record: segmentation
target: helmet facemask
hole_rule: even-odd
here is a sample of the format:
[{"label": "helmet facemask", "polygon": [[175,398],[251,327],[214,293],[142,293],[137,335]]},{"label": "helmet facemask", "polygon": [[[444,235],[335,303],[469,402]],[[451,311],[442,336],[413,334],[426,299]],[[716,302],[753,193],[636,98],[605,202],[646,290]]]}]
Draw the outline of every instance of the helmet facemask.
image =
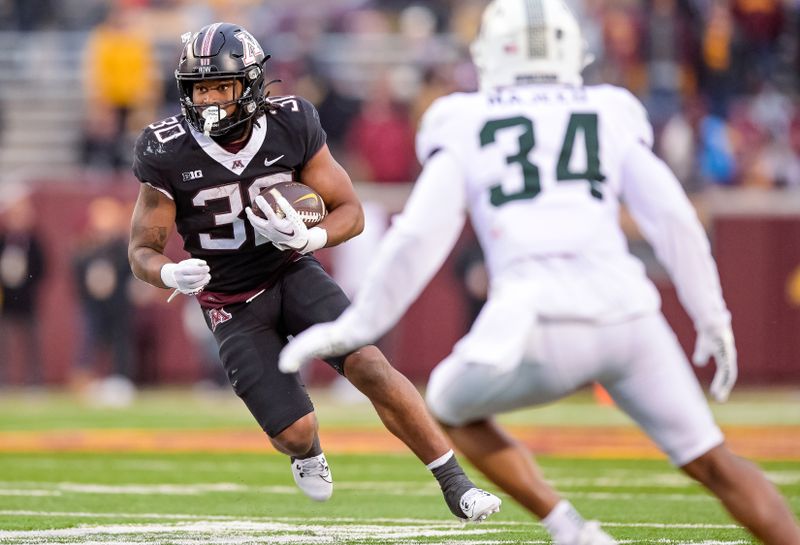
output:
[{"label": "helmet facemask", "polygon": [[[243,136],[249,129],[252,121],[265,104],[265,86],[263,65],[270,56],[265,56],[258,42],[245,29],[226,23],[216,23],[203,28],[199,33],[187,37],[178,68],[175,73],[179,91],[181,108],[187,120],[194,129],[219,140],[234,141]],[[241,85],[241,94],[228,102],[215,104],[193,102],[193,89],[196,82],[228,79],[238,81]],[[232,104],[237,107],[228,115],[224,108]]]}]

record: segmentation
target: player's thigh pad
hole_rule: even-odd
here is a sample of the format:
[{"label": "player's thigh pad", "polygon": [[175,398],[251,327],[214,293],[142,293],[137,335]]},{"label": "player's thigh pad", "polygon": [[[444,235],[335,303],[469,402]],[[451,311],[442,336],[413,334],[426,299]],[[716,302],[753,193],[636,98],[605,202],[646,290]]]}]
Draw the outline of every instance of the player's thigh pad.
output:
[{"label": "player's thigh pad", "polygon": [[723,442],[723,435],[714,420],[702,389],[675,335],[659,312],[630,322],[624,335],[630,340],[630,354],[628,362],[602,382],[619,407],[635,420],[676,466],[683,466]]},{"label": "player's thigh pad", "polygon": [[[260,426],[270,437],[274,437],[300,418],[313,411],[313,406],[298,373],[288,374],[282,373],[277,366],[278,356],[285,343],[285,335],[276,329],[280,304],[280,291],[275,286],[248,303],[240,303],[224,308],[232,317],[228,321],[217,325],[214,335],[219,347],[220,357],[226,373],[236,394],[242,399]],[[207,322],[209,313],[204,312]]]},{"label": "player's thigh pad", "polygon": [[[314,324],[332,321],[339,317],[351,303],[343,291],[322,267],[316,259],[311,256],[305,256],[290,266],[284,275],[281,284],[282,296],[281,319],[287,333],[293,335],[298,334]],[[325,359],[339,374],[344,374],[343,368],[346,356]]]},{"label": "player's thigh pad", "polygon": [[507,411],[552,402],[596,381],[604,385],[622,410],[629,414],[672,460],[678,467],[688,463],[722,442],[723,437],[713,418],[700,386],[677,340],[661,314],[657,313],[615,324],[601,325],[573,322],[541,322],[524,359],[516,368],[502,373],[492,367],[470,363],[464,355],[451,355],[434,369],[429,382],[426,398],[432,413],[442,422],[452,425],[461,425]]},{"label": "player's thigh pad", "polygon": [[488,365],[471,363],[457,354],[452,354],[435,368],[431,375],[426,392],[426,401],[432,414],[440,421],[446,424],[456,426],[484,419],[496,414],[521,408],[543,404],[554,401],[574,391],[575,385],[571,382],[565,382],[556,370],[537,361],[525,361],[511,369],[499,369]]},{"label": "player's thigh pad", "polygon": [[[523,358],[519,364],[505,369],[470,362],[469,352],[457,350],[437,367],[432,374],[428,387],[427,400],[432,412],[442,421],[454,426],[485,418],[498,413],[552,402],[568,395],[598,379],[610,358],[607,354],[618,348],[608,343],[597,326],[588,322],[560,321],[556,322],[540,322],[534,325],[529,333]],[[490,342],[503,342],[493,338]]]}]

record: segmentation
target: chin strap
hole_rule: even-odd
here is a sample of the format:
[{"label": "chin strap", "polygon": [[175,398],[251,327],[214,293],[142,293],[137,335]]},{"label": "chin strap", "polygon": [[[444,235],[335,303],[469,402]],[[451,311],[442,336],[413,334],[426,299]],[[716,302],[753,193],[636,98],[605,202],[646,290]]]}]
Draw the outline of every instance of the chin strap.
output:
[{"label": "chin strap", "polygon": [[232,127],[226,132],[218,136],[213,136],[213,139],[218,143],[224,145],[242,140],[245,136],[249,136],[251,130],[255,119],[251,117],[247,121]]}]

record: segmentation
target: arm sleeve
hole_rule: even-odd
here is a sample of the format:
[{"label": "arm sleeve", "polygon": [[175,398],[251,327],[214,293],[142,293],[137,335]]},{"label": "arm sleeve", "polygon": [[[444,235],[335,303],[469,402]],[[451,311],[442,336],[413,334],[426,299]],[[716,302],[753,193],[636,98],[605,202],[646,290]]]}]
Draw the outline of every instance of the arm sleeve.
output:
[{"label": "arm sleeve", "polygon": [[342,321],[369,341],[374,341],[394,326],[440,268],[456,243],[466,221],[466,196],[464,180],[459,165],[448,152],[439,152],[426,162],[403,212],[393,223],[383,240],[361,288],[355,297],[353,304],[342,317]]},{"label": "arm sleeve", "polygon": [[622,166],[622,194],[634,219],[668,271],[677,290],[680,301],[692,319],[698,331],[730,323],[730,314],[723,299],[717,267],[712,257],[707,236],[692,206],[678,181],[666,165],[643,145],[633,145],[625,156]]}]

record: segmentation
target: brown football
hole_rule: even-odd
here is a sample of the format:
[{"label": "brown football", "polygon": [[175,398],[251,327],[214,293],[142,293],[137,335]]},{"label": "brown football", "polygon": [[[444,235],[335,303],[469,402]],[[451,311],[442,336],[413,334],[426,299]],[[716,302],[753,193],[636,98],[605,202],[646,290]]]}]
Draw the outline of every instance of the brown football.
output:
[{"label": "brown football", "polygon": [[[283,217],[283,213],[270,191],[276,190],[294,207],[308,228],[318,224],[326,216],[326,206],[320,195],[313,188],[298,182],[280,182],[261,190],[260,194],[273,209],[279,217]],[[254,213],[260,217],[264,217],[258,206],[253,206]]]}]

